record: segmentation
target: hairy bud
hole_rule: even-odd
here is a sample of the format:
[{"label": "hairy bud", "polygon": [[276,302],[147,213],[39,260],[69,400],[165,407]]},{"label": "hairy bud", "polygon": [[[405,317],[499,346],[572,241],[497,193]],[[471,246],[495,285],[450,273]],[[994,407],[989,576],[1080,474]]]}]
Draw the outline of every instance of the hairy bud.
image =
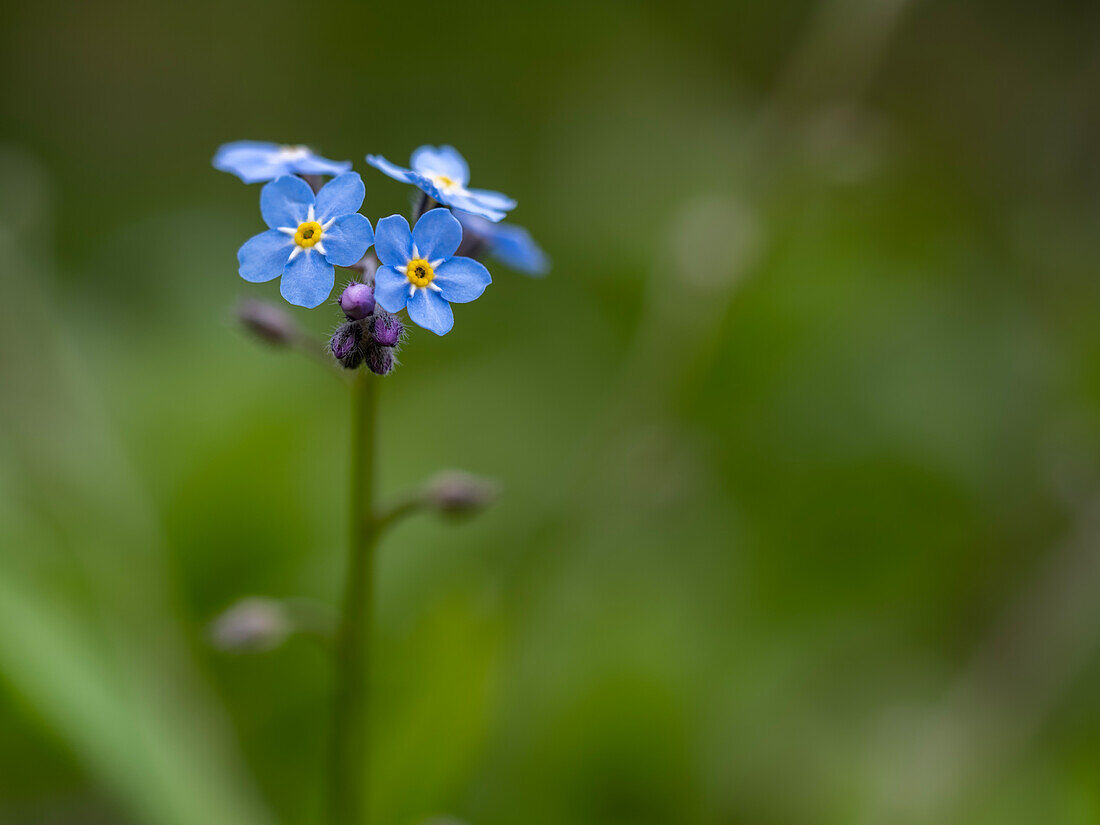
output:
[{"label": "hairy bud", "polygon": [[340,307],[349,320],[362,320],[375,311],[375,300],[373,287],[367,284],[353,281],[347,285],[340,297],[339,302]]},{"label": "hairy bud", "polygon": [[269,344],[276,346],[288,346],[294,343],[299,334],[298,328],[291,316],[275,305],[257,300],[245,300],[238,305],[235,313],[238,320],[249,333]]},{"label": "hairy bud", "polygon": [[394,347],[400,342],[404,329],[400,320],[394,315],[383,311],[376,314],[372,321],[372,336],[375,342],[384,347]]},{"label": "hairy bud", "polygon": [[482,509],[492,502],[498,495],[498,485],[491,480],[477,477],[461,471],[450,470],[441,472],[429,481],[425,489],[425,501],[431,508],[448,515],[456,516],[474,513]]},{"label": "hairy bud", "polygon": [[330,348],[334,357],[339,361],[344,368],[354,369],[362,363],[364,357],[363,346],[363,330],[359,321],[349,321],[338,328],[330,340]]},{"label": "hairy bud", "polygon": [[292,630],[292,623],[283,605],[277,600],[266,598],[246,598],[231,606],[212,622],[209,630],[211,642],[217,648],[231,652],[252,652],[272,649],[282,643]]},{"label": "hairy bud", "polygon": [[381,376],[386,375],[393,371],[396,364],[392,347],[380,345],[372,341],[367,347],[365,357],[368,368],[374,373]]}]

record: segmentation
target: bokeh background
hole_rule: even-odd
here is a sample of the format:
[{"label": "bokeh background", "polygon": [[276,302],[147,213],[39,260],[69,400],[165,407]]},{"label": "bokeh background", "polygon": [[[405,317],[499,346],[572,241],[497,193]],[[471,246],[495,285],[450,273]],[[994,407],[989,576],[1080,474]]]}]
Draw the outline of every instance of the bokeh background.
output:
[{"label": "bokeh background", "polygon": [[[403,161],[421,143],[454,143],[471,161],[474,185],[506,191],[555,264],[541,282],[495,267],[495,283],[442,340],[416,331],[382,390],[382,490],[394,495],[445,466],[499,478],[505,494],[487,514],[458,526],[423,517],[396,529],[381,548],[374,781],[378,825],[410,825],[445,814],[475,825],[1098,823],[1100,810],[1100,5],[1066,0],[734,0],[409,3],[68,0],[8,6],[4,12],[0,240],[0,822],[18,825],[308,825],[321,813],[330,672],[323,644],[302,635],[267,653],[231,656],[208,645],[208,622],[243,595],[335,601],[343,565],[348,389],[310,359],[264,347],[236,329],[231,309],[242,296],[278,299],[276,283],[249,286],[236,276],[236,248],[260,229],[258,190],[208,166],[217,144],[241,138],[311,143],[328,157],[353,159],[367,184],[367,216],[407,210],[409,191],[363,164],[366,151]],[[334,307],[292,313],[320,337],[337,323]]]}]

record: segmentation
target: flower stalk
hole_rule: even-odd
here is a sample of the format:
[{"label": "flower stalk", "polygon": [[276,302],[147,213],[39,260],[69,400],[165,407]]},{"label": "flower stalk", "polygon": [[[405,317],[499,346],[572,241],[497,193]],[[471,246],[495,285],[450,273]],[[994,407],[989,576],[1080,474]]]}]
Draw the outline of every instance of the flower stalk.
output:
[{"label": "flower stalk", "polygon": [[373,628],[375,550],[380,526],[374,514],[374,490],[376,451],[377,378],[367,370],[358,370],[352,386],[349,547],[344,595],[336,637],[336,666],[333,711],[333,763],[331,773],[330,822],[334,825],[365,825],[368,821],[368,746],[370,678],[370,657]]},{"label": "flower stalk", "polygon": [[[361,212],[366,187],[349,162],[328,160],[306,147],[238,140],[219,148],[213,165],[248,182],[267,181],[260,195],[260,212],[269,229],[249,239],[238,251],[238,274],[251,284],[279,280],[279,292],[288,303],[311,310],[328,301],[334,288],[336,267],[355,270],[359,277],[345,286],[337,303],[345,319],[332,334],[328,347],[336,364],[355,373],[351,380],[349,545],[343,596],[335,628],[331,766],[328,779],[328,818],[332,825],[369,825],[372,800],[369,775],[376,549],[381,533],[404,517],[423,510],[458,519],[486,507],[496,495],[496,484],[463,473],[447,472],[383,508],[375,505],[378,380],[396,368],[395,352],[404,339],[406,327],[397,315],[404,309],[410,321],[441,336],[451,331],[454,320],[451,304],[466,304],[480,297],[493,278],[474,255],[486,252],[528,274],[545,274],[547,258],[522,227],[498,224],[517,203],[500,192],[470,188],[467,161],[451,146],[422,146],[413,153],[410,168],[399,167],[380,156],[370,154],[366,160],[384,174],[420,189],[410,222],[398,214],[382,218],[375,229]],[[330,623],[293,616],[287,602],[254,599],[233,607],[212,629],[214,641],[226,650],[270,650],[296,630],[325,635]],[[239,320],[253,335],[271,345],[302,350],[319,357],[321,349],[286,313],[268,305],[250,302],[238,309]]]}]

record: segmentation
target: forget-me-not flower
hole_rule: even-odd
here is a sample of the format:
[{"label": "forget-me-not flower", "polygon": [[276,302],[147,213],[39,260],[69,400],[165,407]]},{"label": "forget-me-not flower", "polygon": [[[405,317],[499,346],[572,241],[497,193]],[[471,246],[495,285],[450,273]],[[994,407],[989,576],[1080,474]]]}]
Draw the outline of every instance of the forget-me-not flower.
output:
[{"label": "forget-me-not flower", "polygon": [[534,276],[543,276],[549,271],[550,262],[548,257],[526,229],[517,225],[505,223],[493,223],[480,217],[459,212],[456,216],[462,224],[469,248],[470,238],[483,242],[485,251],[507,266],[519,272]]},{"label": "forget-me-not flower", "polygon": [[391,163],[380,155],[367,155],[366,161],[394,179],[414,185],[441,204],[494,221],[500,221],[516,204],[515,200],[498,192],[468,188],[469,170],[467,163],[458,151],[450,146],[433,147],[428,145],[419,147],[412,155],[410,170]]},{"label": "forget-me-not flower", "polygon": [[338,175],[351,169],[351,161],[333,161],[314,154],[308,147],[299,145],[282,145],[268,142],[238,141],[222,145],[217,151],[212,161],[214,168],[234,174],[247,183],[269,181],[284,175]]},{"label": "forget-me-not flower", "polygon": [[379,221],[375,241],[375,251],[381,263],[375,274],[375,296],[377,303],[389,312],[397,312],[406,307],[412,322],[439,335],[447,333],[453,327],[453,313],[449,303],[465,303],[477,299],[491,281],[491,276],[484,266],[471,258],[455,256],[462,239],[461,223],[446,208],[435,208],[422,215],[412,230],[404,216],[392,215]]},{"label": "forget-me-not flower", "polygon": [[238,253],[240,276],[251,282],[266,282],[282,275],[279,291],[289,303],[313,309],[327,299],[334,285],[334,265],[349,267],[358,262],[375,240],[369,220],[357,212],[364,200],[365,187],[358,173],[348,172],[335,177],[315,195],[305,180],[292,176],[280,177],[265,186],[261,193],[261,213],[270,230],[253,237],[242,246]]}]

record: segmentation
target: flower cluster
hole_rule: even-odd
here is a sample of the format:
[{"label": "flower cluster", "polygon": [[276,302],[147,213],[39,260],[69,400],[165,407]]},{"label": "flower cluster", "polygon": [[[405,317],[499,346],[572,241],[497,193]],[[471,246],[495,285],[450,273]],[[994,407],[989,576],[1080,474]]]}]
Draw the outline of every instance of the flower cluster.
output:
[{"label": "flower cluster", "polygon": [[412,155],[409,169],[398,166],[377,155],[367,155],[366,162],[393,178],[417,187],[421,193],[412,226],[403,216],[393,215],[379,219],[376,230],[360,212],[365,196],[364,183],[348,161],[338,162],[316,155],[308,147],[241,141],[219,147],[212,165],[249,183],[267,181],[260,196],[260,212],[269,229],[248,240],[238,251],[239,275],[254,284],[280,278],[280,293],[291,304],[314,309],[331,297],[337,266],[358,270],[360,274],[342,293],[338,302],[346,318],[331,339],[332,354],[344,366],[352,369],[364,363],[376,373],[387,374],[394,366],[394,351],[404,330],[396,314],[405,309],[412,322],[439,335],[447,334],[454,322],[451,304],[473,302],[493,280],[478,258],[486,254],[523,273],[539,276],[549,270],[546,256],[525,229],[500,222],[517,202],[499,192],[469,187],[469,168],[464,158],[451,146],[421,146]]},{"label": "flower cluster", "polygon": [[396,315],[390,314],[375,301],[374,289],[368,284],[353,280],[344,290],[339,300],[339,304],[347,320],[337,328],[330,341],[330,348],[334,358],[345,368],[354,369],[364,363],[373,372],[380,375],[387,375],[395,366],[395,354],[404,332],[404,326]]}]

